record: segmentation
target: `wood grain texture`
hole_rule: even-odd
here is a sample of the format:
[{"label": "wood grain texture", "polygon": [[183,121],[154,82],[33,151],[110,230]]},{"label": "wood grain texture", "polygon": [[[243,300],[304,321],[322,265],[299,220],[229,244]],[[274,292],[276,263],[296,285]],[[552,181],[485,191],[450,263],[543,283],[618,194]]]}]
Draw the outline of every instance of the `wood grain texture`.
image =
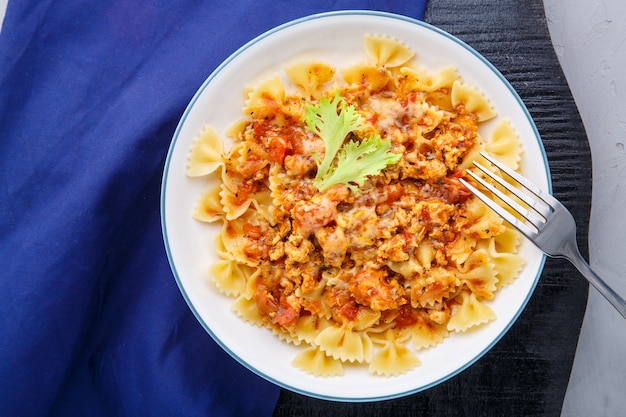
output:
[{"label": "wood grain texture", "polygon": [[[548,259],[537,289],[523,313],[510,330],[490,352],[463,373],[429,390],[399,399],[373,403],[342,403],[317,400],[283,390],[274,413],[274,417],[293,416],[492,416],[559,416],[569,377],[586,303],[588,288],[586,282],[567,261]],[[467,43],[493,63],[515,88],[530,111],[544,142],[552,175],[554,193],[572,212],[577,222],[579,245],[582,253],[586,256],[591,196],[591,158],[585,131],[551,43],[541,0],[474,0],[468,1],[446,0],[430,0],[425,21],[451,33]]]}]

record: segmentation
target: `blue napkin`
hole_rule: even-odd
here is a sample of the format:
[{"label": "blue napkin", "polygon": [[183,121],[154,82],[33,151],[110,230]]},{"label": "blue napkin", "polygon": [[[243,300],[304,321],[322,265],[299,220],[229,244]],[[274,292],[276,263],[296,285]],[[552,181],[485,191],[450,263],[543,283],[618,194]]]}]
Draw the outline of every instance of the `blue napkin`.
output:
[{"label": "blue napkin", "polygon": [[82,0],[10,0],[0,36],[0,275],[0,408],[6,416],[268,416],[273,412],[280,388],[253,374],[220,349],[198,323],[182,297],[170,270],[161,236],[159,206],[160,186],[165,156],[179,117],[194,93],[211,71],[240,46],[272,27],[309,14],[342,9],[375,9],[422,19],[426,1],[264,1]]}]

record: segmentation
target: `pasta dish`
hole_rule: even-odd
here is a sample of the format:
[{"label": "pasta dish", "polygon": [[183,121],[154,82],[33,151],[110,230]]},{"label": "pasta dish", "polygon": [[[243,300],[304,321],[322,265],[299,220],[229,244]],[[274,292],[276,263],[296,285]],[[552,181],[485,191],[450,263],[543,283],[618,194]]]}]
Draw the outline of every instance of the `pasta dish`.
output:
[{"label": "pasta dish", "polygon": [[[207,191],[199,199],[192,216],[199,221],[222,224],[215,246],[220,259],[209,271],[217,289],[233,299],[233,311],[251,324],[267,327],[284,341],[302,347],[292,364],[304,371],[319,376],[342,375],[345,363],[364,364],[374,375],[395,376],[419,366],[418,351],[436,346],[453,332],[463,332],[497,318],[487,302],[501,289],[517,277],[523,266],[517,233],[462,186],[459,180],[474,160],[490,166],[478,153],[486,151],[517,170],[522,152],[517,133],[507,118],[498,119],[496,111],[480,89],[465,82],[454,66],[430,72],[420,66],[414,52],[397,39],[372,33],[364,37],[364,61],[340,70],[322,61],[300,61],[286,66],[283,71],[247,89],[243,116],[226,133],[233,145],[227,150],[220,135],[209,124],[198,135],[190,148],[186,175],[207,178]],[[490,134],[484,138],[477,128],[483,123],[490,122]]]}]

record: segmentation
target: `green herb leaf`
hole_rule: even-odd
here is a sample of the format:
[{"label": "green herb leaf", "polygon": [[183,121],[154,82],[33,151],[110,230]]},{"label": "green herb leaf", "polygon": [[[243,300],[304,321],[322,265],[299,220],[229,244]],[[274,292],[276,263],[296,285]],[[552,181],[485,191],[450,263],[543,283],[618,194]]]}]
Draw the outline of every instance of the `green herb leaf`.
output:
[{"label": "green herb leaf", "polygon": [[350,140],[337,154],[337,162],[336,166],[331,167],[330,171],[316,183],[320,191],[325,190],[337,184],[346,184],[351,190],[356,191],[357,187],[349,183],[355,183],[359,186],[363,186],[366,177],[370,175],[376,175],[387,166],[398,162],[400,155],[390,152],[390,141],[381,139],[378,135],[359,141]]},{"label": "green herb leaf", "polygon": [[352,140],[344,146],[344,141],[349,134],[359,129],[364,123],[363,119],[353,106],[347,104],[337,91],[332,100],[324,96],[316,105],[306,104],[303,120],[306,125],[307,129],[315,133],[323,139],[325,146],[325,155],[321,162],[316,155],[316,161],[318,168],[314,182],[317,188],[322,192],[337,184],[346,184],[354,191],[356,187],[352,183],[362,186],[367,176],[377,174],[388,165],[399,162],[400,155],[390,152],[390,142],[382,140],[378,135],[358,141]]}]

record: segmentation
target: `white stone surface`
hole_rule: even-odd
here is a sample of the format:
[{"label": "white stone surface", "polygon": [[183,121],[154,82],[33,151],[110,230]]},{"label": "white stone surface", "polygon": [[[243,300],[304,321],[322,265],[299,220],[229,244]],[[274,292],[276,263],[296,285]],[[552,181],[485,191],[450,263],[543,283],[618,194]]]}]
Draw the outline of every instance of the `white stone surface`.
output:
[{"label": "white stone surface", "polygon": [[[622,0],[543,0],[554,47],[581,115],[591,147],[593,168],[593,190],[589,240],[591,267],[622,295],[626,296],[626,224],[624,220],[626,201],[626,24],[626,2]],[[572,372],[562,411],[562,417],[593,416],[626,416],[626,321],[592,288]]]},{"label": "white stone surface", "polygon": [[1,29],[5,14],[8,3],[8,0],[0,0],[0,29]]}]

